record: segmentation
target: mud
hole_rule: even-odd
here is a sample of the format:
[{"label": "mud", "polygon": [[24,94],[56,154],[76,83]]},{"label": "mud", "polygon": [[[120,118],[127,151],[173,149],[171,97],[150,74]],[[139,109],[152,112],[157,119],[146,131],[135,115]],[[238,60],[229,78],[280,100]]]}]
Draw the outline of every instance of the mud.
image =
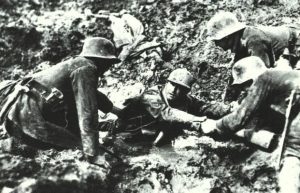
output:
[{"label": "mud", "polygon": [[[92,16],[102,10],[118,12],[125,8],[142,21],[145,26],[145,34],[150,42],[155,38],[164,44],[163,51],[157,55],[149,52],[115,67],[105,74],[100,86],[112,99],[115,103],[121,105],[125,98],[137,95],[146,88],[158,83],[164,83],[169,72],[176,67],[187,67],[198,79],[192,91],[193,95],[210,100],[221,100],[229,77],[231,54],[224,52],[205,40],[205,23],[218,10],[226,10],[236,12],[240,20],[253,24],[282,25],[280,24],[298,25],[299,9],[287,10],[275,1],[239,1],[233,0],[193,1],[167,0],[121,1],[79,0],[75,1],[61,0],[40,0],[40,5],[24,0],[8,4],[1,4],[0,47],[0,80],[9,79],[17,79],[31,73],[48,67],[64,59],[78,54],[84,38],[90,36],[100,36],[112,39],[113,35],[106,20]],[[0,152],[0,191],[5,192],[19,192],[23,193],[44,192],[117,192],[131,193],[136,192],[178,193],[193,192],[214,193],[247,192],[251,193],[268,192],[275,192],[277,187],[276,174],[273,163],[277,155],[260,151],[239,141],[216,141],[208,137],[202,137],[192,132],[186,132],[184,135],[161,147],[152,147],[150,142],[145,139],[135,144],[122,135],[104,145],[123,159],[124,163],[117,162],[113,157],[107,156],[107,161],[111,164],[111,168],[105,168],[89,164],[83,160],[83,156],[80,150],[59,150],[52,149],[28,153],[9,154],[4,152]],[[8,137],[0,127],[0,140]]]},{"label": "mud", "polygon": [[118,182],[115,186],[112,192],[209,192],[270,192],[275,191],[276,188],[275,171],[271,164],[273,158],[267,153],[255,151],[251,148],[247,148],[242,144],[231,142],[217,142],[207,137],[200,137],[189,134],[187,136],[181,137],[175,140],[173,144],[166,145],[158,148],[150,148],[149,153],[129,158],[129,166],[123,169],[121,174],[119,170],[114,176]]},{"label": "mud", "polygon": [[196,133],[190,132],[178,138],[173,141],[160,147],[151,147],[150,141],[130,142],[128,138],[119,136],[108,146],[124,160],[124,163],[116,161],[113,157],[106,157],[113,168],[104,168],[90,164],[84,161],[81,151],[77,150],[70,150],[58,151],[53,149],[49,150],[39,151],[31,157],[27,157],[2,153],[0,157],[0,165],[1,169],[0,180],[0,187],[6,189],[10,188],[15,192],[120,192],[205,192],[209,193],[216,192],[273,192],[276,188],[275,170],[272,164],[275,158],[270,154],[247,147],[242,143],[232,141],[228,142],[216,141],[208,137],[200,137]]},{"label": "mud", "polygon": [[58,151],[51,149],[53,150],[40,151],[33,157],[27,158],[16,155],[1,153],[0,160],[1,173],[0,176],[0,185],[2,189],[10,189],[10,192],[77,192],[107,192],[108,186],[107,181],[107,177],[109,173],[109,169],[105,169],[94,165],[89,164],[83,160],[81,151],[77,150],[73,151]]}]

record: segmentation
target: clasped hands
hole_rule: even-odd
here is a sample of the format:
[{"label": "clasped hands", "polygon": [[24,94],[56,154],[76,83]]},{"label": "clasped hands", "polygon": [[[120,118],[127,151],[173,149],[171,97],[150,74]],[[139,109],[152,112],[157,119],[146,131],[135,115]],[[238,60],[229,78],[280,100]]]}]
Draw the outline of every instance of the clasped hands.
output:
[{"label": "clasped hands", "polygon": [[206,117],[199,117],[194,120],[191,127],[196,130],[201,132],[206,135],[212,134],[213,133],[218,132],[218,130],[216,124],[217,121],[215,120],[209,119]]}]

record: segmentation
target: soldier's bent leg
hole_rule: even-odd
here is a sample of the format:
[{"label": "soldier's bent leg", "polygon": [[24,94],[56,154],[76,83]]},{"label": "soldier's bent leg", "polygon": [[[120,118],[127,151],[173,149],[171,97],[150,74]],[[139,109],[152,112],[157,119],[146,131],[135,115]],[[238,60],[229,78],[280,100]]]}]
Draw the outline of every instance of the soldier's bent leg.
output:
[{"label": "soldier's bent leg", "polygon": [[300,192],[300,162],[299,158],[292,156],[288,156],[284,158],[283,161],[282,167],[279,173],[278,178],[279,192],[282,193],[296,193]]}]

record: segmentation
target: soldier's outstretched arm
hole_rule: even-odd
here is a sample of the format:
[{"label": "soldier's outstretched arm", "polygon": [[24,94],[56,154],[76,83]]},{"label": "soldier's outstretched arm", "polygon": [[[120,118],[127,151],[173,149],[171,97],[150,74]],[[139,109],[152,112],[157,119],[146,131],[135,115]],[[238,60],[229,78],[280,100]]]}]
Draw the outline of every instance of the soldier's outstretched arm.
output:
[{"label": "soldier's outstretched arm", "polygon": [[221,102],[206,102],[195,98],[191,98],[191,113],[198,116],[206,116],[211,119],[218,119],[228,114],[232,111],[232,106]]},{"label": "soldier's outstretched arm", "polygon": [[86,156],[96,156],[98,152],[99,141],[98,140],[99,135],[97,130],[98,120],[98,115],[97,88],[97,84],[98,80],[97,71],[96,67],[89,65],[83,66],[77,69],[72,72],[70,77],[72,80],[72,87],[75,98],[76,108],[77,110],[78,120],[81,136],[83,151]]},{"label": "soldier's outstretched arm", "polygon": [[119,114],[122,109],[121,109],[118,107],[114,105],[113,104],[110,100],[106,95],[99,91],[97,91],[97,97],[98,109],[104,113],[108,113],[110,112],[118,116],[119,116]]},{"label": "soldier's outstretched arm", "polygon": [[192,123],[195,122],[202,122],[207,117],[199,117],[185,112],[171,107],[164,101],[160,93],[159,89],[155,88],[157,89],[150,89],[146,91],[140,96],[140,100],[143,107],[151,116],[159,121],[165,121],[169,122],[180,123],[185,125],[188,127],[192,127]]},{"label": "soldier's outstretched arm", "polygon": [[253,117],[254,113],[258,111],[264,104],[267,100],[267,98],[272,90],[272,84],[267,76],[257,78],[258,79],[251,88],[246,98],[244,99],[239,107],[231,113],[220,119],[214,122],[207,124],[203,124],[202,127],[203,129],[211,132],[214,130],[210,128],[214,125],[215,130],[219,133],[234,133],[242,129],[249,120]]}]

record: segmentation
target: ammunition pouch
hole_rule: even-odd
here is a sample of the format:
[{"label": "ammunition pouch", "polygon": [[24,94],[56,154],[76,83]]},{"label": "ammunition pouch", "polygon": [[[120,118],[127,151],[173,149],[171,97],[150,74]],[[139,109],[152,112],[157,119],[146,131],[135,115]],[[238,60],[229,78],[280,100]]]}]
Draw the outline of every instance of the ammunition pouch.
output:
[{"label": "ammunition pouch", "polygon": [[61,91],[54,87],[50,87],[50,88],[38,82],[32,78],[28,78],[30,79],[23,85],[29,88],[29,92],[30,92],[42,99],[43,102],[46,106],[48,108],[53,112],[55,112],[62,109],[61,108],[64,100],[63,99],[63,94]]}]

